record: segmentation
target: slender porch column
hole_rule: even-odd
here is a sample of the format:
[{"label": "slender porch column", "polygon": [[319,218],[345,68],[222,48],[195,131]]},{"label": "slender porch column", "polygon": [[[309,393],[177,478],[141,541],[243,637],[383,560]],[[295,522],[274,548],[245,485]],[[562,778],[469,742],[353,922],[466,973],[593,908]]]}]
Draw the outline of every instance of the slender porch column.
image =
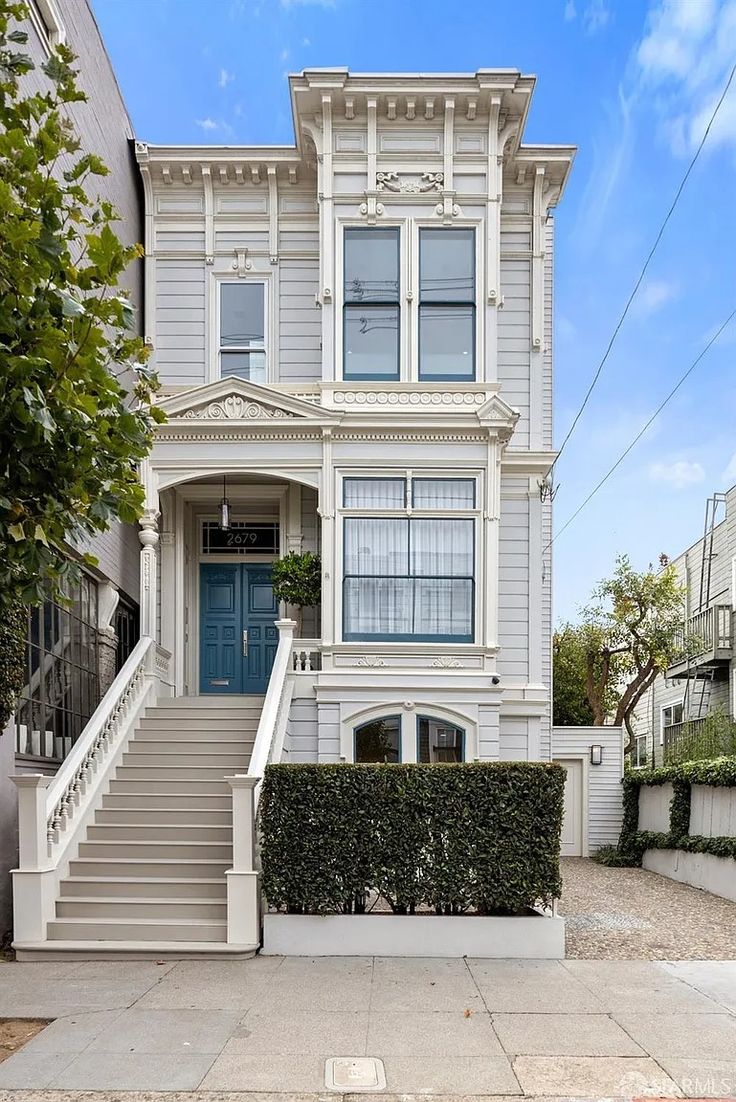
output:
[{"label": "slender porch column", "polygon": [[225,777],[231,788],[233,816],[233,868],[227,871],[227,943],[248,946],[258,946],[260,942],[260,896],[259,875],[255,869],[255,810],[254,791],[261,778],[247,774]]},{"label": "slender porch column", "polygon": [[158,519],[160,514],[157,510],[147,509],[139,521],[140,527],[139,537],[142,547],[140,559],[140,633],[156,639],[157,597],[158,557],[157,546],[159,542]]}]

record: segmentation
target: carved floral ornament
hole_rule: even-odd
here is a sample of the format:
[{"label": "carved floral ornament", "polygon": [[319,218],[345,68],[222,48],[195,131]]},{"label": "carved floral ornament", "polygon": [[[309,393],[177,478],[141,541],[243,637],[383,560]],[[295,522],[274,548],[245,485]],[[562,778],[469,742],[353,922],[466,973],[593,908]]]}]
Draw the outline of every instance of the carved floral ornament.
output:
[{"label": "carved floral ornament", "polygon": [[423,172],[419,178],[413,177],[402,179],[397,171],[376,172],[376,190],[381,192],[385,190],[398,193],[416,194],[434,191],[442,191],[444,184],[444,172]]},{"label": "carved floral ornament", "polygon": [[179,415],[182,419],[193,420],[247,420],[267,418],[272,419],[295,418],[295,414],[282,408],[267,406],[253,400],[246,399],[239,395],[232,394],[226,397],[202,406],[192,408]]}]

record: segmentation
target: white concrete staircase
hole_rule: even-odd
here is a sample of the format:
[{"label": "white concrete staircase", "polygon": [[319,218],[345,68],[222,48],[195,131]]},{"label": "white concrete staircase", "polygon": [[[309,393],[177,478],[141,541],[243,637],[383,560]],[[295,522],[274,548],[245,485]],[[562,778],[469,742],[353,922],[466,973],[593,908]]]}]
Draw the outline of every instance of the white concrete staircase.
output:
[{"label": "white concrete staircase", "polygon": [[75,858],[69,864],[69,875],[61,880],[55,918],[48,923],[44,955],[117,956],[245,952],[249,947],[227,945],[226,870],[232,866],[232,797],[225,776],[247,772],[263,703],[263,696],[218,697],[163,698],[140,719]]}]

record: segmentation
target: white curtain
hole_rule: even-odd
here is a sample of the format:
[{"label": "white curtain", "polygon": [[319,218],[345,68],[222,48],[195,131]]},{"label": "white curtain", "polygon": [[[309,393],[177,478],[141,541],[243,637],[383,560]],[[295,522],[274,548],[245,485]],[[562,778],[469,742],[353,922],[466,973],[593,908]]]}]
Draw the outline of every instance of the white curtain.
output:
[{"label": "white curtain", "polygon": [[344,482],[344,507],[349,508],[372,509],[405,509],[405,479],[399,478],[374,479],[370,478],[346,478]]},{"label": "white curtain", "polygon": [[448,576],[455,577],[472,577],[474,553],[474,521],[470,519],[427,519],[413,518],[411,524],[411,574],[415,576],[436,577]]},{"label": "white curtain", "polygon": [[464,509],[471,509],[475,507],[475,479],[435,479],[415,478],[412,483],[413,489],[413,507],[419,509],[441,509],[450,511]]}]

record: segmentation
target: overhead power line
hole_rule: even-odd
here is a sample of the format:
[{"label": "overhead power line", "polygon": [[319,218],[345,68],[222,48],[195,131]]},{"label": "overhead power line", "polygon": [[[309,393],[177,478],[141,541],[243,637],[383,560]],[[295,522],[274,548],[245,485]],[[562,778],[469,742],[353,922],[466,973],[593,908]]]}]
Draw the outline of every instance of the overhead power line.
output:
[{"label": "overhead power line", "polygon": [[596,385],[629,310],[662,238],[667,225],[677,205],[707,139],[715,119],[728,92],[736,72],[736,63],[732,69],[698,146],[683,177],[629,297],[613,331],[603,356],[599,363],[583,401],[565,437],[554,461],[547,473],[547,478],[551,475],[585,408]]},{"label": "overhead power line", "polygon": [[666,406],[681,387],[736,315],[736,307],[728,316],[709,340],[693,362],[683,374],[643,427],[603,477],[591,491],[578,508],[542,550],[544,554],[572,523],[620,465]]}]

